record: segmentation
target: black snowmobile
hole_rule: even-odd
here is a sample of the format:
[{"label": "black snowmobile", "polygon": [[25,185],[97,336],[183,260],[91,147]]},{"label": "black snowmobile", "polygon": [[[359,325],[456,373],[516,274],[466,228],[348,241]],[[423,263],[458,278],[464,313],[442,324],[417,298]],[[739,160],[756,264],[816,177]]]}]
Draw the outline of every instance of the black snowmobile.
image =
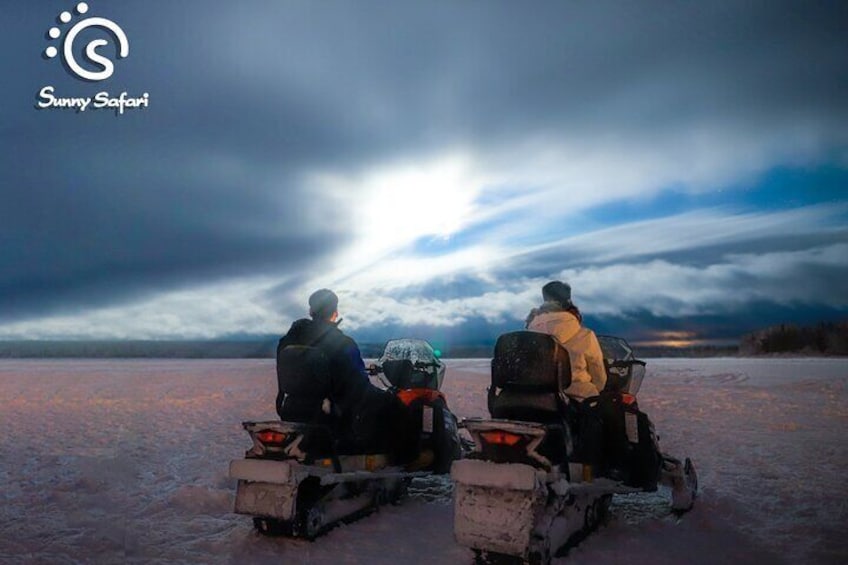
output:
[{"label": "black snowmobile", "polygon": [[[427,341],[406,339],[389,341],[379,362],[369,367],[370,374],[381,376],[409,424],[404,437],[408,443],[402,458],[385,444],[364,448],[345,441],[329,422],[305,422],[284,421],[242,422],[254,445],[244,453],[246,458],[230,461],[229,477],[238,479],[234,512],[253,516],[253,525],[260,533],[312,539],[338,523],[351,521],[367,514],[383,504],[398,501],[405,493],[412,478],[433,473],[448,473],[454,459],[461,455],[456,421],[439,389],[445,372],[444,365]],[[288,360],[298,369],[286,372],[288,389],[315,382],[314,365],[296,360],[305,352],[295,349]]]},{"label": "black snowmobile", "polygon": [[671,487],[673,511],[684,512],[692,507],[697,490],[697,475],[689,458],[682,462],[662,453],[651,421],[638,407],[636,397],[645,373],[645,363],[633,357],[631,348],[624,339],[599,335],[609,381],[599,396],[576,403],[562,392],[571,384],[571,367],[567,351],[550,335],[521,330],[500,336],[495,346],[488,401],[491,419],[467,419],[462,423],[475,441],[474,451],[453,465],[452,474],[455,484],[455,535],[458,542],[475,550],[478,557],[505,555],[543,564],[581,539],[604,519],[614,494],[656,491],[659,484]]}]

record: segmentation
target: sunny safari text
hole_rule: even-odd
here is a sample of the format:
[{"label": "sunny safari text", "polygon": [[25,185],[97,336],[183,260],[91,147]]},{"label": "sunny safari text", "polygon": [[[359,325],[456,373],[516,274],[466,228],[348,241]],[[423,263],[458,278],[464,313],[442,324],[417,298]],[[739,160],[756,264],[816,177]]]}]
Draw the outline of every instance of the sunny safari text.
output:
[{"label": "sunny safari text", "polygon": [[56,89],[52,86],[46,86],[39,90],[37,108],[42,109],[54,108],[74,110],[78,112],[84,112],[88,109],[113,109],[117,115],[124,114],[125,110],[132,109],[148,109],[150,101],[149,94],[145,93],[138,97],[130,97],[127,92],[123,92],[118,96],[114,97],[104,90],[91,97],[57,97],[54,93]]}]

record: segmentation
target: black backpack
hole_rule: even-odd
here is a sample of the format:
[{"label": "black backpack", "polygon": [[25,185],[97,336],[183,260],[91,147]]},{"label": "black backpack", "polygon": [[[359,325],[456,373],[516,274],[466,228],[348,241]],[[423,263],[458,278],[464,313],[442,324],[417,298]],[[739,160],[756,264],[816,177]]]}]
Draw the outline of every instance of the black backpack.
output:
[{"label": "black backpack", "polygon": [[301,345],[287,345],[277,351],[277,370],[278,392],[276,400],[276,410],[282,420],[307,423],[315,423],[324,420],[322,406],[325,399],[331,396],[331,377],[329,360],[322,350],[316,347]]}]

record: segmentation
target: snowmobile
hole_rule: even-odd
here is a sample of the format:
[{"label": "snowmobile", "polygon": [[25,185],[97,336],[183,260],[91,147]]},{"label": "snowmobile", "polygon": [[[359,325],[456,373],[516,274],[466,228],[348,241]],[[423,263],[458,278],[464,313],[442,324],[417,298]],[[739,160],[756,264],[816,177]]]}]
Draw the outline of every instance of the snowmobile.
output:
[{"label": "snowmobile", "polygon": [[413,421],[420,425],[418,432],[418,459],[415,465],[425,467],[437,474],[448,474],[454,461],[462,456],[462,448],[456,418],[448,408],[446,398],[441,390],[447,366],[440,359],[440,353],[424,340],[407,338],[388,341],[377,363],[370,368],[372,374],[384,377],[383,381],[389,391],[395,394],[409,410]]},{"label": "snowmobile", "polygon": [[551,336],[536,332],[520,331],[500,335],[495,347],[487,405],[492,419],[465,419],[461,424],[474,439],[474,451],[453,464],[455,536],[459,544],[472,548],[480,561],[509,556],[533,563],[547,563],[553,556],[563,554],[605,520],[614,494],[656,491],[660,483],[671,488],[671,510],[681,513],[692,507],[697,491],[697,475],[691,460],[680,461],[661,452],[652,423],[638,407],[636,397],[645,373],[645,362],[635,358],[625,339],[599,335],[608,376],[607,385],[601,395],[577,403],[562,392],[571,384],[571,367],[567,351]]},{"label": "snowmobile", "polygon": [[[405,339],[389,341],[378,363],[368,366],[369,373],[381,379],[391,393],[399,399],[414,425],[407,436],[415,443],[409,449],[417,455],[406,463],[399,462],[394,454],[371,449],[361,452],[344,445],[330,425],[279,420],[241,423],[253,442],[243,458],[230,461],[229,476],[237,481],[234,509],[236,513],[252,516],[254,528],[262,534],[312,539],[341,522],[350,522],[367,514],[386,503],[394,503],[404,496],[411,479],[429,474],[449,472],[451,464],[461,453],[456,419],[447,406],[446,399],[440,389],[445,370],[442,362],[428,343],[422,340]],[[308,370],[298,377],[309,383],[313,376]]]}]

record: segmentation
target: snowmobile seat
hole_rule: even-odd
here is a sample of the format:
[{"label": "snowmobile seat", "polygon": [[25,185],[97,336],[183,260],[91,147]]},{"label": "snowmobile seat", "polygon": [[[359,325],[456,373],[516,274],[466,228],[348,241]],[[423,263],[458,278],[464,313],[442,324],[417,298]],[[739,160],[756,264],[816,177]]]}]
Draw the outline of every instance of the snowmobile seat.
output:
[{"label": "snowmobile seat", "polygon": [[571,369],[567,350],[550,335],[532,331],[517,331],[501,335],[496,342],[492,364],[492,379],[488,397],[490,414],[494,418],[521,420],[543,423],[561,423],[568,402],[563,392],[571,383]]}]

